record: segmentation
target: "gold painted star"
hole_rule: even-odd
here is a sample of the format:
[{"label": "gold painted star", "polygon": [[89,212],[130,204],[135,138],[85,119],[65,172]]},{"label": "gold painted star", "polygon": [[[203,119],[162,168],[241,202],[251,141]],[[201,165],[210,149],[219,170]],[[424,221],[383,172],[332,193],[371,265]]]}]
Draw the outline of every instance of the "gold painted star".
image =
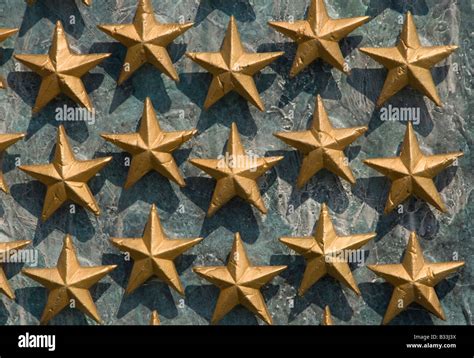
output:
[{"label": "gold painted star", "polygon": [[125,62],[118,80],[119,85],[125,81],[137,70],[146,63],[150,63],[162,72],[175,81],[179,81],[179,77],[167,50],[167,46],[173,42],[177,37],[181,35],[194,25],[191,23],[177,24],[179,23],[164,24],[160,23],[155,17],[153,7],[150,0],[139,0],[133,23],[129,24],[120,24],[98,25],[98,28],[127,47],[127,53],[125,58]]},{"label": "gold painted star", "polygon": [[[18,29],[16,28],[0,28],[0,42],[2,42],[14,34],[18,32]],[[0,76],[0,89],[3,89],[7,87],[7,84],[4,78]]]},{"label": "gold painted star", "polygon": [[245,151],[241,143],[240,136],[236,124],[232,123],[231,130],[227,145],[227,149],[225,155],[215,159],[193,159],[189,160],[190,163],[202,170],[217,180],[217,182],[207,214],[208,217],[212,216],[218,210],[233,198],[238,196],[256,207],[264,215],[267,211],[257,183],[257,179],[284,158],[282,156],[274,157],[259,157],[246,155]]},{"label": "gold painted star", "polygon": [[70,48],[61,22],[59,20],[56,24],[50,49],[48,54],[44,55],[40,54],[29,54],[15,55],[14,57],[42,77],[42,81],[40,87],[32,113],[37,113],[42,109],[51,101],[59,95],[64,94],[77,103],[91,111],[93,108],[81,78],[83,76],[109,56],[111,54],[75,54]]},{"label": "gold painted star", "polygon": [[163,230],[155,205],[153,204],[150,212],[148,221],[142,238],[112,238],[112,243],[123,252],[129,252],[131,257],[135,260],[125,293],[130,294],[150,278],[155,276],[170,286],[183,296],[184,294],[184,289],[180,280],[174,264],[174,259],[200,242],[203,238],[181,239],[168,239]]},{"label": "gold painted star", "polygon": [[408,85],[421,92],[433,101],[436,105],[441,107],[442,103],[432,77],[431,70],[433,66],[446,58],[459,47],[453,45],[445,46],[441,46],[425,47],[421,45],[414,20],[412,14],[408,11],[398,45],[396,47],[384,48],[361,48],[360,51],[366,54],[387,68],[389,70],[382,92],[376,104],[379,108],[390,98]]},{"label": "gold painted star", "polygon": [[[13,134],[0,134],[0,154],[2,154],[7,148],[25,137],[25,133],[15,133]],[[8,187],[5,181],[3,175],[3,173],[0,169],[0,190],[5,191],[3,192],[8,193],[9,191]]]},{"label": "gold painted star", "polygon": [[371,18],[367,16],[353,18],[335,19],[330,18],[325,5],[324,0],[312,0],[308,12],[308,18],[305,20],[301,20],[290,22],[269,22],[269,25],[281,33],[289,37],[296,42],[298,46],[295,58],[290,73],[290,77],[294,77],[316,60],[321,59],[328,63],[339,70],[347,74],[350,71],[345,66],[345,61],[340,48],[339,42],[350,33],[368,21]]},{"label": "gold painted star", "polygon": [[272,319],[260,290],[260,288],[270,281],[281,272],[287,268],[287,266],[252,266],[249,260],[244,246],[239,233],[236,233],[232,249],[226,266],[198,267],[194,267],[193,271],[219,288],[220,292],[211,322],[212,324],[216,324],[220,320],[237,305],[242,305],[268,324],[272,324]]},{"label": "gold painted star", "polygon": [[196,130],[165,132],[161,128],[150,98],[147,97],[139,130],[135,133],[117,134],[101,134],[101,137],[132,154],[132,159],[126,182],[124,186],[127,190],[146,174],[152,170],[154,170],[184,188],[185,184],[178,167],[171,153],[179,148],[182,144],[191,139],[198,132]]},{"label": "gold painted star", "polygon": [[460,267],[464,265],[464,262],[453,262],[431,263],[425,262],[422,250],[418,241],[416,233],[412,232],[401,264],[368,265],[368,268],[376,274],[394,286],[394,290],[383,320],[383,324],[389,323],[393,318],[406,309],[411,303],[415,302],[427,309],[441,319],[446,320],[441,304],[434,288],[437,284]]},{"label": "gold painted star", "polygon": [[284,54],[284,52],[254,53],[246,52],[241,41],[236,22],[232,15],[224,39],[219,52],[186,53],[187,58],[188,57],[211,73],[213,77],[204,106],[205,110],[209,108],[219,100],[231,91],[235,91],[260,110],[264,111],[264,105],[261,99],[252,76]]},{"label": "gold painted star", "polygon": [[61,311],[72,304],[97,322],[101,323],[100,317],[91,295],[89,289],[110,272],[116,268],[116,265],[98,266],[81,266],[78,260],[71,236],[67,235],[64,240],[64,244],[55,268],[31,268],[23,269],[22,273],[34,280],[38,282],[49,290],[47,302],[40,320],[40,324],[46,324]]},{"label": "gold painted star", "polygon": [[[92,5],[92,0],[82,0],[82,1],[85,5],[90,6]],[[35,4],[37,0],[26,0],[27,4],[29,5],[33,5]]]},{"label": "gold painted star", "polygon": [[442,212],[446,212],[447,209],[432,179],[444,169],[451,165],[458,158],[464,155],[460,152],[434,155],[424,155],[420,148],[411,122],[409,121],[402,146],[400,157],[380,158],[376,158],[365,160],[365,164],[386,176],[392,181],[391,187],[385,208],[385,213],[389,213],[400,204],[413,195],[428,202]]},{"label": "gold painted star", "polygon": [[356,250],[360,248],[376,236],[376,233],[359,234],[347,236],[338,236],[335,230],[326,204],[322,204],[319,220],[313,237],[281,237],[280,241],[305,258],[307,264],[298,293],[301,297],[307,290],[324,276],[329,275],[339,281],[359,295],[360,291],[350,269],[346,252],[349,250]]},{"label": "gold painted star", "polygon": [[158,313],[156,310],[152,311],[152,312],[149,325],[153,326],[157,326],[161,324]]},{"label": "gold painted star", "polygon": [[61,125],[58,130],[56,146],[53,161],[48,164],[19,166],[19,169],[25,172],[42,183],[47,186],[47,190],[42,211],[42,220],[45,221],[64,203],[69,200],[88,209],[98,216],[100,214],[100,210],[94,197],[87,184],[90,179],[112,159],[112,157],[105,157],[89,160],[77,160],[67,138],[64,127]]},{"label": "gold painted star", "polygon": [[353,142],[365,132],[369,128],[366,126],[348,128],[334,128],[328,118],[324,105],[320,96],[318,95],[312,123],[309,130],[297,132],[280,132],[273,134],[278,138],[290,145],[298,149],[304,156],[301,169],[297,181],[297,187],[301,188],[309,181],[311,177],[324,168],[354,185],[356,181],[348,164],[348,160],[344,153],[345,148]]},{"label": "gold painted star", "polygon": [[9,298],[13,300],[15,297],[15,295],[8,283],[8,280],[1,265],[3,263],[8,262],[8,259],[19,250],[30,244],[31,244],[32,240],[18,240],[16,241],[4,242],[0,242],[0,293],[4,294]]},{"label": "gold painted star", "polygon": [[321,323],[321,325],[325,326],[329,326],[334,325],[334,324],[329,306],[325,306],[325,307],[322,320]]}]

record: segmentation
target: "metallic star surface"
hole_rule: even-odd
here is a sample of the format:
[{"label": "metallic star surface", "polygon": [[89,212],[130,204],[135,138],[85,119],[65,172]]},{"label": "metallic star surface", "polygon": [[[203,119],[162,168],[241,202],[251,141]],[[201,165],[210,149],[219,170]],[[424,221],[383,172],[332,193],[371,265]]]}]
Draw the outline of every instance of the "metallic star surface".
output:
[{"label": "metallic star surface", "polygon": [[464,155],[460,152],[434,155],[424,155],[420,148],[411,122],[409,122],[407,128],[399,157],[379,158],[369,159],[364,161],[365,164],[386,176],[392,181],[391,187],[385,208],[385,213],[389,213],[408,198],[413,195],[428,202],[442,212],[446,212],[447,209],[432,179],[444,169],[451,165],[458,158]]},{"label": "metallic star surface", "polygon": [[431,74],[431,68],[438,63],[446,58],[459,47],[454,45],[425,47],[421,45],[414,20],[411,13],[407,12],[405,21],[399,42],[396,47],[384,48],[361,48],[360,51],[366,54],[384,66],[388,69],[388,74],[384,86],[376,104],[380,108],[386,101],[408,85],[424,94],[429,98],[438,106],[443,106]]},{"label": "metallic star surface", "polygon": [[127,190],[149,172],[154,170],[176,183],[181,187],[185,187],[185,182],[173,157],[172,153],[184,143],[192,138],[198,132],[194,130],[165,132],[161,128],[150,98],[146,98],[143,114],[138,132],[134,133],[118,134],[101,134],[101,137],[132,154],[132,158],[126,182],[124,186]]},{"label": "metallic star surface", "polygon": [[220,290],[213,316],[211,320],[211,324],[215,324],[220,320],[237,305],[242,305],[268,324],[272,324],[272,319],[260,290],[260,288],[266,284],[281,272],[287,268],[287,266],[252,266],[249,260],[244,246],[239,233],[236,233],[232,249],[226,266],[202,267],[194,267],[193,271],[206,280],[217,286]]},{"label": "metallic star surface", "polygon": [[434,288],[438,283],[464,265],[464,262],[453,262],[431,263],[426,262],[415,232],[412,232],[401,264],[394,264],[372,265],[366,266],[373,272],[394,286],[394,290],[383,320],[383,324],[387,324],[396,316],[406,309],[413,302],[417,303],[431,312],[441,319],[446,320],[441,304]]},{"label": "metallic star surface", "polygon": [[335,230],[326,204],[322,204],[319,220],[313,237],[281,237],[280,241],[293,250],[304,257],[307,265],[298,292],[300,296],[304,295],[311,286],[312,286],[324,276],[329,275],[339,281],[359,295],[360,291],[350,269],[348,261],[344,254],[348,250],[356,250],[360,248],[376,236],[376,233],[357,234],[346,236],[338,236]]},{"label": "metallic star surface", "polygon": [[13,300],[15,297],[14,291],[11,288],[8,282],[8,280],[1,265],[8,262],[8,260],[11,256],[13,254],[30,244],[31,244],[32,240],[18,240],[16,241],[4,242],[0,242],[0,258],[1,256],[0,265],[0,293],[5,294],[9,298]]},{"label": "metallic star surface", "polygon": [[[10,134],[0,134],[0,154],[3,154],[6,149],[10,146],[17,142],[25,137],[25,133],[12,133]],[[3,192],[8,193],[9,191],[8,187],[4,179],[3,173],[0,169],[0,190],[5,191]]]},{"label": "metallic star surface", "polygon": [[40,54],[23,54],[13,56],[19,61],[42,77],[42,81],[40,87],[32,113],[37,113],[60,94],[64,94],[77,103],[91,111],[93,107],[85,88],[81,78],[83,76],[109,56],[111,54],[76,54],[70,49],[62,23],[59,20],[56,24],[50,49],[48,54],[44,55]]},{"label": "metallic star surface", "polygon": [[101,213],[96,201],[87,184],[88,181],[95,176],[98,171],[111,161],[112,157],[105,157],[89,160],[77,160],[67,138],[64,127],[61,125],[58,129],[57,139],[54,157],[51,163],[38,165],[23,165],[18,168],[47,186],[47,190],[45,198],[41,217],[43,221],[47,220],[62,204],[69,200],[91,211],[97,216]]},{"label": "metallic star surface", "polygon": [[[92,0],[82,0],[82,1],[85,5],[90,6],[92,5]],[[26,0],[27,4],[29,5],[33,5],[38,1],[36,0]]]},{"label": "metallic star surface", "polygon": [[119,85],[125,81],[136,71],[146,63],[150,63],[173,80],[179,82],[179,77],[167,50],[167,46],[173,42],[177,37],[181,35],[194,25],[191,23],[186,23],[180,24],[176,23],[164,24],[160,23],[155,17],[153,7],[150,0],[140,0],[132,24],[116,24],[98,25],[98,28],[127,47],[127,53],[125,58],[125,62],[118,80]]},{"label": "metallic star surface", "polygon": [[152,312],[149,325],[153,326],[157,326],[161,324],[158,313],[156,310],[152,311]]},{"label": "metallic star surface", "polygon": [[367,126],[354,127],[350,128],[334,128],[329,120],[321,98],[318,94],[312,123],[310,129],[305,131],[293,132],[280,132],[273,134],[278,138],[299,150],[304,156],[301,169],[297,181],[297,187],[301,188],[309,181],[311,177],[324,168],[354,185],[356,181],[348,163],[349,161],[344,154],[344,150],[367,130]]},{"label": "metallic star surface", "polygon": [[[0,42],[2,42],[4,41],[11,36],[19,31],[19,29],[15,28],[0,28]],[[3,89],[7,87],[7,84],[4,78],[0,76],[0,89]]]},{"label": "metallic star surface", "polygon": [[73,301],[76,307],[97,322],[101,323],[100,317],[89,290],[94,285],[111,271],[116,268],[116,265],[96,266],[80,266],[71,237],[67,235],[64,240],[64,244],[55,268],[31,268],[23,269],[22,273],[34,280],[38,282],[49,290],[47,302],[40,320],[40,324],[46,324],[55,316],[66,307],[70,307]]},{"label": "metallic star surface", "polygon": [[209,108],[219,100],[231,91],[235,91],[260,110],[264,111],[264,105],[261,99],[252,76],[284,54],[284,52],[254,53],[246,52],[241,41],[236,22],[232,15],[224,39],[219,52],[185,53],[188,57],[211,73],[213,77],[204,105],[205,110]]},{"label": "metallic star surface", "polygon": [[321,323],[322,326],[329,326],[334,325],[334,324],[329,306],[326,305],[324,311]]},{"label": "metallic star surface", "polygon": [[134,260],[134,263],[128,284],[125,293],[130,294],[150,278],[155,276],[182,295],[184,295],[184,288],[175,267],[174,260],[179,256],[200,242],[203,238],[181,239],[168,239],[163,230],[155,205],[152,205],[147,223],[142,238],[112,238],[112,243],[123,252],[128,252]]},{"label": "metallic star surface", "polygon": [[290,22],[269,22],[269,25],[284,35],[289,37],[296,42],[298,46],[295,58],[290,73],[290,77],[294,77],[316,60],[321,59],[328,63],[339,70],[347,74],[350,70],[345,67],[345,61],[340,48],[339,42],[350,33],[368,21],[371,18],[367,16],[353,18],[335,19],[330,18],[325,5],[324,0],[312,0],[308,12],[308,16],[306,20],[301,20]]},{"label": "metallic star surface", "polygon": [[225,155],[220,158],[214,159],[190,159],[189,162],[205,172],[217,180],[217,182],[207,214],[208,217],[212,216],[218,210],[233,198],[237,196],[253,205],[264,215],[267,211],[256,180],[284,158],[280,156],[276,157],[259,157],[247,155],[242,145],[236,123],[232,123],[231,130],[228,141]]}]

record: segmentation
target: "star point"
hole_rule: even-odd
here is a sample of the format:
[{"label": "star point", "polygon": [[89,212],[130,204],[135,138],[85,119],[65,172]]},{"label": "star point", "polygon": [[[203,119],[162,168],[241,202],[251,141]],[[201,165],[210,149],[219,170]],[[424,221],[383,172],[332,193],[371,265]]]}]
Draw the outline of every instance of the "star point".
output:
[{"label": "star point", "polygon": [[328,305],[326,305],[324,311],[321,323],[322,326],[330,326],[334,325],[333,319],[331,313],[331,311]]},{"label": "star point", "polygon": [[[19,31],[19,29],[17,28],[0,28],[0,42],[2,42]],[[5,89],[7,86],[7,84],[4,78],[0,76],[0,89]]]},{"label": "star point", "polygon": [[157,310],[153,310],[151,315],[149,325],[153,326],[157,326],[161,324],[158,312]]},{"label": "star point", "polygon": [[[20,140],[21,140],[27,135],[24,133],[8,133],[6,134],[0,134],[0,154],[2,154],[6,149]],[[9,189],[3,175],[3,173],[0,169],[0,190],[4,191],[5,193],[9,193]]]},{"label": "star point", "polygon": [[0,258],[1,256],[0,265],[0,293],[4,294],[11,300],[15,299],[15,295],[14,292],[10,286],[7,278],[1,265],[8,261],[8,257],[14,252],[23,248],[31,244],[32,240],[16,240],[18,241],[0,242]]}]

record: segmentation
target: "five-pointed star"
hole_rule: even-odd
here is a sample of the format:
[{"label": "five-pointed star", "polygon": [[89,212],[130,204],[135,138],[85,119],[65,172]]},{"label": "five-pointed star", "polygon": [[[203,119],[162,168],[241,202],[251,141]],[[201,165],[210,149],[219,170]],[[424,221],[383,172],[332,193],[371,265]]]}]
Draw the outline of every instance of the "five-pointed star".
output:
[{"label": "five-pointed star", "polygon": [[125,62],[118,80],[119,85],[125,81],[137,70],[146,63],[150,63],[175,81],[179,81],[179,77],[174,67],[171,59],[166,48],[173,41],[194,25],[190,23],[179,24],[175,23],[167,24],[161,24],[155,17],[153,8],[150,0],[140,0],[132,24],[122,24],[98,25],[99,29],[120,42],[127,47],[127,53],[125,58]]},{"label": "five-pointed star", "polygon": [[42,183],[47,186],[47,190],[42,213],[42,220],[45,221],[65,202],[69,200],[86,208],[91,211],[96,215],[100,215],[100,210],[87,183],[96,173],[110,161],[113,157],[106,157],[89,160],[77,160],[67,138],[64,127],[61,125],[58,130],[56,146],[53,160],[50,164],[20,166],[19,169],[25,172]]},{"label": "five-pointed star", "polygon": [[220,292],[211,322],[213,325],[220,320],[237,305],[241,304],[268,324],[272,324],[272,319],[260,290],[260,288],[266,284],[281,272],[287,268],[287,266],[252,266],[247,256],[247,254],[239,233],[236,233],[232,249],[226,266],[200,267],[194,267],[193,271],[219,288]]},{"label": "five-pointed star", "polygon": [[[7,148],[25,137],[25,133],[15,133],[13,134],[0,134],[0,154],[2,154]],[[5,191],[3,192],[8,193],[8,187],[5,181],[3,175],[3,173],[0,169],[0,190]]]},{"label": "five-pointed star", "polygon": [[111,54],[77,54],[71,51],[61,22],[59,20],[56,24],[50,49],[48,55],[36,54],[29,54],[15,55],[15,58],[41,76],[42,80],[39,91],[33,110],[34,113],[38,112],[60,94],[64,94],[90,111],[93,109],[92,104],[88,96],[84,85],[81,79],[85,74],[100,63]]},{"label": "five-pointed star", "polygon": [[[2,42],[17,32],[18,32],[18,29],[16,28],[0,28],[0,42]],[[0,75],[0,89],[3,89],[7,87],[6,81]]]},{"label": "five-pointed star", "polygon": [[153,326],[157,326],[160,325],[160,321],[158,313],[156,310],[152,311],[152,312],[150,320],[149,325]]},{"label": "five-pointed star", "polygon": [[237,196],[247,201],[253,205],[264,215],[267,211],[259,190],[257,179],[284,158],[282,157],[263,157],[247,156],[241,142],[236,123],[232,123],[230,135],[228,140],[226,154],[218,159],[192,159],[188,161],[217,180],[217,182],[207,214],[208,217],[212,216],[218,210],[233,198]]},{"label": "five-pointed star", "polygon": [[298,149],[304,156],[301,169],[297,181],[297,187],[301,188],[308,182],[311,177],[324,168],[341,177],[353,184],[356,182],[344,152],[345,148],[353,142],[365,132],[369,128],[366,126],[348,128],[334,128],[328,118],[324,105],[320,96],[318,95],[312,123],[309,130],[297,132],[280,132],[273,134],[278,138],[290,145]]},{"label": "five-pointed star", "polygon": [[351,289],[360,296],[360,291],[350,269],[347,259],[345,254],[346,250],[357,250],[377,235],[375,233],[359,234],[347,236],[338,236],[334,229],[327,206],[323,203],[318,223],[313,237],[281,237],[280,241],[304,257],[307,264],[298,293],[301,297],[308,289],[320,279],[327,274],[333,277]]},{"label": "five-pointed star", "polygon": [[[92,0],[82,0],[83,3],[88,6],[92,5]],[[28,5],[31,5],[35,4],[37,0],[26,0]]]},{"label": "five-pointed star", "polygon": [[[17,240],[19,241],[4,242],[0,242],[0,256],[2,259],[0,263],[8,258],[15,252],[30,244],[32,242],[29,240]],[[2,267],[0,265],[0,293],[4,294],[11,299],[15,299],[15,295],[8,283],[8,280],[6,276]]]},{"label": "five-pointed star", "polygon": [[116,268],[116,265],[98,266],[80,266],[71,237],[67,235],[64,240],[64,244],[55,268],[29,268],[21,270],[24,274],[46,287],[49,291],[47,302],[40,320],[40,324],[46,324],[63,309],[70,306],[73,301],[75,306],[97,322],[102,323],[99,314],[89,291],[90,288],[111,271]]},{"label": "five-pointed star", "polygon": [[261,99],[252,76],[285,53],[283,52],[255,53],[250,53],[246,52],[241,41],[236,22],[232,15],[224,39],[219,52],[185,53],[188,57],[211,73],[213,77],[204,106],[206,110],[227,94],[234,90],[260,110],[264,111],[264,105]]},{"label": "five-pointed star", "polygon": [[200,242],[203,238],[181,239],[168,239],[163,230],[155,205],[153,203],[149,216],[142,238],[112,238],[112,243],[123,252],[129,252],[131,257],[135,260],[125,293],[130,294],[151,277],[156,276],[184,296],[184,290],[175,267],[173,260],[186,251]]},{"label": "five-pointed star", "polygon": [[412,195],[414,195],[428,202],[442,212],[446,212],[446,207],[432,179],[444,169],[451,165],[457,158],[463,156],[463,152],[433,155],[424,155],[420,148],[411,122],[409,121],[402,146],[400,157],[381,158],[377,158],[365,160],[364,163],[378,171],[389,178],[392,182],[392,184],[385,208],[385,213],[389,213],[396,207]]},{"label": "five-pointed star", "polygon": [[269,22],[269,25],[278,31],[294,40],[298,45],[297,52],[290,73],[290,78],[297,75],[314,61],[320,58],[344,73],[348,73],[350,71],[344,67],[345,61],[340,48],[339,42],[350,33],[365,23],[370,19],[368,16],[339,19],[333,19],[329,17],[324,0],[312,0],[308,12],[308,18],[305,20],[300,20],[292,22]]},{"label": "five-pointed star", "polygon": [[334,325],[334,324],[329,306],[325,306],[325,307],[321,323],[321,325],[326,326]]},{"label": "five-pointed star", "polygon": [[437,284],[460,267],[464,265],[464,262],[427,263],[424,259],[422,250],[419,243],[415,232],[412,232],[401,264],[368,265],[368,268],[395,287],[383,320],[383,324],[389,323],[393,318],[406,309],[411,303],[416,302],[424,307],[441,319],[445,320],[446,318],[434,288]]},{"label": "five-pointed star", "polygon": [[446,58],[458,48],[457,46],[441,46],[425,47],[421,45],[412,14],[408,11],[400,38],[400,41],[396,47],[386,48],[361,48],[360,51],[368,55],[378,62],[385,66],[389,71],[381,94],[376,104],[380,108],[386,101],[405,87],[409,85],[426,95],[438,106],[442,106],[431,72],[431,68],[436,64]]},{"label": "five-pointed star", "polygon": [[127,189],[133,185],[146,174],[152,170],[156,170],[160,174],[173,181],[182,187],[185,187],[185,182],[173,157],[172,152],[179,148],[181,145],[193,137],[197,131],[195,130],[166,132],[161,129],[154,109],[150,98],[146,98],[144,110],[139,130],[135,133],[119,134],[101,134],[103,138],[132,154],[132,159],[126,182],[124,187]]}]

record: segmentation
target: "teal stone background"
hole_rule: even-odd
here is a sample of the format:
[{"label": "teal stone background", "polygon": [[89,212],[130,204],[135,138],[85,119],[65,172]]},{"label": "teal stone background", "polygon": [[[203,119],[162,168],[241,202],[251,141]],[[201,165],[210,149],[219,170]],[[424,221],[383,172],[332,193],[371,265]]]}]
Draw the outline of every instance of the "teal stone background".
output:
[{"label": "teal stone background", "polygon": [[[467,265],[435,288],[447,316],[445,323],[414,304],[391,324],[473,324],[473,148],[472,43],[473,2],[469,0],[326,0],[330,14],[334,17],[373,16],[372,20],[340,43],[353,73],[347,77],[319,61],[291,81],[288,76],[296,46],[267,26],[267,20],[303,19],[309,0],[197,0],[153,1],[157,18],[163,22],[194,21],[196,25],[169,47],[182,81],[177,84],[147,65],[120,87],[115,86],[126,49],[96,28],[96,24],[131,22],[137,2],[129,0],[95,0],[91,8],[78,1],[38,0],[36,5],[28,8],[23,0],[0,0],[0,27],[20,27],[20,33],[1,44],[1,70],[10,88],[0,92],[0,132],[27,132],[27,138],[9,148],[2,163],[12,194],[0,193],[0,241],[31,239],[39,254],[39,266],[55,266],[65,233],[71,234],[83,265],[115,264],[119,267],[91,290],[105,325],[148,324],[151,309],[158,309],[162,324],[209,324],[219,291],[191,271],[194,265],[224,265],[235,232],[240,231],[254,265],[289,265],[287,269],[262,290],[275,324],[319,324],[325,304],[330,306],[336,324],[380,324],[393,288],[364,267],[352,267],[362,294],[360,298],[328,276],[313,286],[303,298],[295,296],[304,271],[304,261],[277,241],[280,236],[311,235],[322,203],[327,202],[339,235],[376,231],[377,238],[365,246],[367,264],[400,262],[410,231],[416,230],[428,261],[451,261],[455,252]],[[457,44],[461,48],[432,71],[445,107],[439,108],[415,91],[407,89],[389,101],[389,105],[421,108],[421,123],[415,127],[421,146],[428,154],[463,150],[465,157],[437,177],[436,184],[449,209],[445,215],[415,198],[405,203],[403,214],[382,215],[390,182],[361,163],[365,158],[395,155],[403,138],[407,123],[381,121],[374,104],[387,72],[355,48],[366,46],[393,46],[401,30],[403,15],[408,10],[413,11],[423,45]],[[41,78],[15,63],[12,53],[47,53],[55,20],[63,20],[72,48],[83,53],[110,52],[114,54],[83,78],[96,110],[96,123],[70,122],[64,124],[79,159],[113,155],[114,161],[89,182],[103,212],[99,218],[81,208],[72,216],[65,205],[44,223],[39,220],[46,187],[14,168],[18,157],[22,164],[45,163],[51,158],[58,124],[54,117],[55,107],[74,103],[62,97],[33,117],[31,111]],[[202,108],[211,77],[183,55],[187,51],[216,51],[220,46],[230,15],[235,15],[246,49],[257,52],[283,50],[287,53],[255,77],[267,111],[260,112],[236,95],[230,94],[206,112]],[[123,164],[127,154],[100,139],[100,132],[130,132],[136,130],[146,96],[150,96],[166,130],[199,129],[199,134],[174,154],[188,185],[183,190],[152,172],[127,191],[122,190],[128,169]],[[297,153],[271,135],[278,130],[304,130],[313,112],[316,94],[322,95],[334,126],[369,125],[369,131],[346,151],[358,183],[353,187],[323,170],[301,191],[294,188],[301,161]],[[260,179],[261,190],[269,212],[264,216],[237,198],[210,219],[204,218],[215,182],[185,161],[191,157],[213,158],[222,152],[233,120],[237,123],[245,147],[259,155],[284,155],[285,159]],[[170,237],[205,237],[204,241],[175,261],[187,293],[183,298],[155,279],[148,282],[131,295],[123,296],[132,265],[110,244],[109,237],[140,237],[152,203],[157,205],[165,230]],[[0,324],[37,324],[47,298],[46,289],[19,273],[21,265],[8,264],[5,268],[17,298],[13,301],[0,297]],[[95,324],[79,311],[67,309],[52,320],[51,324]],[[238,307],[223,319],[221,324],[262,324],[250,312]]]}]

